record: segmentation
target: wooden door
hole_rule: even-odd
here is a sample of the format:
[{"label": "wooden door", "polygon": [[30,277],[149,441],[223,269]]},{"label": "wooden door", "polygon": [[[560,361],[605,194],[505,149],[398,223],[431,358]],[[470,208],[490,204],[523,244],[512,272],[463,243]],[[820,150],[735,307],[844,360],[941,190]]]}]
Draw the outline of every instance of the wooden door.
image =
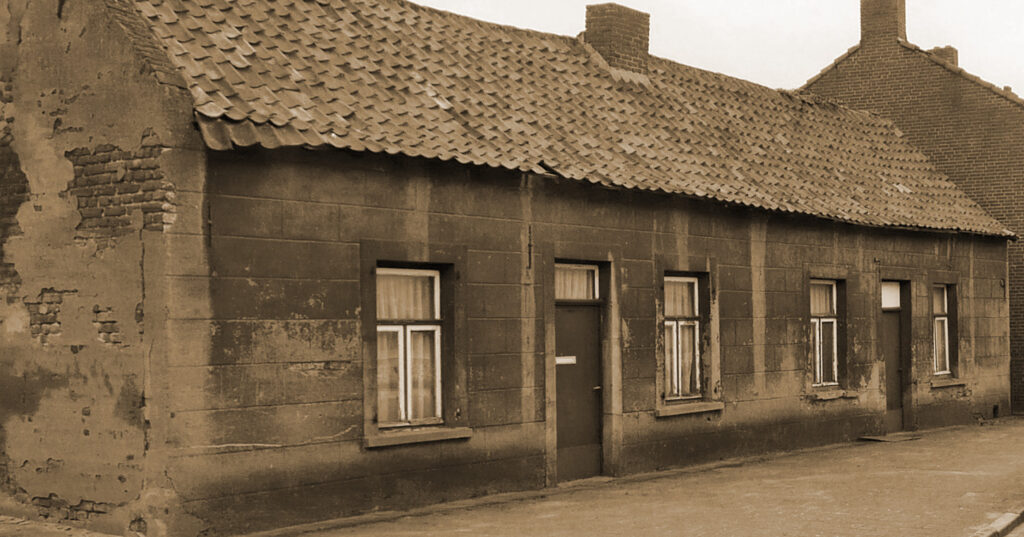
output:
[{"label": "wooden door", "polygon": [[600,475],[602,468],[602,379],[600,335],[600,307],[592,305],[561,305],[556,308],[556,345],[557,449],[557,475],[560,482]]},{"label": "wooden door", "polygon": [[903,430],[903,379],[901,333],[901,311],[888,310],[883,312],[882,327],[880,341],[885,367],[886,417],[887,433]]}]

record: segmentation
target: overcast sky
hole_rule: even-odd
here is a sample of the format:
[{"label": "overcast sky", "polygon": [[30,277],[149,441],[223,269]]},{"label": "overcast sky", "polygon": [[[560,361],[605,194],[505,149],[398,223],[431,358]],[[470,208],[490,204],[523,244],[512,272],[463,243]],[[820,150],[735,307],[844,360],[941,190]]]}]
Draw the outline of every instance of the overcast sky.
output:
[{"label": "overcast sky", "polygon": [[[790,89],[800,86],[859,41],[859,0],[616,0],[622,4],[651,14],[651,53],[688,65],[708,69],[773,87]],[[959,51],[960,67],[999,86],[1012,86],[1018,95],[1024,95],[1024,0],[907,0],[908,40],[925,49],[953,44]],[[575,37],[585,27],[585,4],[601,3],[607,0],[413,0],[414,2],[489,21]]]}]

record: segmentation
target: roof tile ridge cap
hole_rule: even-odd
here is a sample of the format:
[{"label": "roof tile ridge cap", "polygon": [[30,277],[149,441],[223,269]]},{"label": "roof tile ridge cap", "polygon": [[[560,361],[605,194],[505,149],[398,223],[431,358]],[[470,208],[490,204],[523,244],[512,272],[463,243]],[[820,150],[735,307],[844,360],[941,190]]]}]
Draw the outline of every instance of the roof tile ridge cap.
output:
[{"label": "roof tile ridge cap", "polygon": [[679,69],[680,68],[700,72],[712,77],[716,77],[766,91],[782,94],[788,93],[792,91],[784,88],[774,88],[749,80],[728,74],[682,63],[674,60],[653,55],[649,55],[649,61],[666,65],[671,68]]},{"label": "roof tile ridge cap", "polygon": [[898,39],[899,43],[906,48],[910,50],[921,54],[935,63],[951,72],[960,76],[965,79],[973,82],[1024,108],[1024,97],[1019,96],[1014,93],[969,72],[963,68],[953,64],[938,56],[908,41]]},{"label": "roof tile ridge cap", "polygon": [[555,38],[567,41],[575,40],[572,36],[565,35],[533,29],[525,28],[489,21],[450,11],[420,4],[407,0],[389,0],[392,2],[405,5],[413,9],[429,12],[438,15],[455,18],[496,29],[524,33],[534,37],[538,37]]},{"label": "roof tile ridge cap", "polygon": [[861,48],[861,44],[857,43],[851,47],[844,53],[838,57],[812,77],[805,82],[803,86],[800,87],[801,90],[806,88],[816,82],[825,75],[839,66],[839,64],[846,60]]},{"label": "roof tile ridge cap", "polygon": [[[166,46],[153,32],[153,28],[149,21],[139,10],[135,0],[103,0],[103,9],[111,13],[112,18],[123,33],[133,52],[143,64],[148,67],[159,84],[189,91],[189,86],[186,81],[181,68],[174,63]],[[154,65],[153,56],[140,49],[140,40],[148,41],[148,45],[153,49],[160,51],[160,57],[165,65]],[[126,25],[128,17],[134,17],[142,31],[136,31]]]}]

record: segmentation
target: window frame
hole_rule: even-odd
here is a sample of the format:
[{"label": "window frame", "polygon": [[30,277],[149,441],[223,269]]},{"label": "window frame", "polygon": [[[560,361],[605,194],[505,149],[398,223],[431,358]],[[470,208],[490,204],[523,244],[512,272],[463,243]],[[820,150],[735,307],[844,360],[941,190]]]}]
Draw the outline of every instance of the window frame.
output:
[{"label": "window frame", "polygon": [[[379,298],[378,276],[382,274],[401,276],[427,276],[432,279],[433,301],[431,319],[381,319],[378,311],[375,321],[375,333],[396,332],[400,334],[399,345],[399,408],[400,422],[383,422],[380,418],[380,387],[379,372],[376,381],[377,410],[375,418],[378,429],[391,429],[444,424],[443,403],[444,396],[442,373],[443,348],[442,344],[444,320],[441,305],[441,271],[436,269],[420,269],[377,266],[374,272],[374,300]],[[413,379],[411,369],[412,364],[407,351],[413,332],[428,332],[434,332],[434,354],[433,367],[435,378],[433,395],[435,403],[434,416],[415,419],[409,417]],[[379,353],[373,358],[379,361]]]},{"label": "window frame", "polygon": [[[808,308],[812,333],[811,341],[813,354],[813,363],[814,369],[812,383],[812,387],[828,387],[832,388],[840,386],[839,349],[839,319],[841,318],[839,310],[839,295],[838,291],[839,281],[834,279],[820,279],[814,278],[809,280],[808,295],[810,300],[810,289],[816,285],[830,285],[832,297],[832,310],[831,315],[815,315],[812,310]],[[825,365],[822,358],[822,326],[826,323],[832,323],[832,376],[835,380],[828,382],[824,382]]]},{"label": "window frame", "polygon": [[[933,376],[953,376],[953,355],[950,345],[950,327],[951,319],[949,294],[953,285],[942,283],[936,283],[931,286],[932,291],[939,288],[943,289],[943,311],[939,313],[935,311],[934,297],[929,293],[929,302],[931,303],[932,315]],[[943,324],[943,332],[942,336],[945,343],[944,348],[945,354],[944,358],[945,366],[943,370],[939,370],[939,361],[937,339],[939,335],[937,331],[937,325],[941,320]]]},{"label": "window frame", "polygon": [[560,268],[572,269],[577,270],[582,269],[593,274],[593,297],[587,298],[571,298],[559,297],[557,294],[557,284],[555,284],[555,301],[561,303],[584,302],[598,302],[602,300],[600,275],[600,266],[593,264],[556,262],[554,266],[555,274],[555,282],[557,282],[557,275]]},{"label": "window frame", "polygon": [[[673,360],[677,374],[681,370],[678,366],[681,361],[680,351],[681,335],[680,326],[694,326],[693,349],[694,362],[693,369],[696,373],[696,393],[682,394],[670,394],[668,342],[664,341],[664,347],[661,356],[664,383],[662,397],[668,403],[700,399],[704,398],[704,373],[703,369],[701,337],[702,312],[700,308],[701,281],[699,277],[665,274],[663,281],[663,298],[662,302],[663,326],[667,330],[671,325],[673,340]],[[692,298],[694,316],[677,316],[669,317],[667,313],[667,303],[664,290],[670,282],[693,284]],[[683,379],[677,379],[681,387]]]}]

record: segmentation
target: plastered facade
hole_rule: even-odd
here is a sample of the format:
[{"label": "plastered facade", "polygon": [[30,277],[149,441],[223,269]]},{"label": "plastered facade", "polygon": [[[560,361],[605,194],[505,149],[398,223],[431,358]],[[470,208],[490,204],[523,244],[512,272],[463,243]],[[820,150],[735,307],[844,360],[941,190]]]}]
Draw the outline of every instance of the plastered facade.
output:
[{"label": "plastered facade", "polygon": [[158,84],[144,61],[135,53],[121,28],[102,10],[83,2],[16,0],[0,3],[0,55],[2,59],[3,175],[0,179],[0,234],[3,257],[0,273],[0,481],[5,512],[70,521],[117,533],[130,529],[160,535],[163,524],[151,514],[164,512],[168,485],[158,464],[159,419],[152,418],[161,387],[152,381],[162,362],[163,267],[167,233],[177,219],[176,184],[187,190],[197,176],[182,175],[184,156],[199,147],[190,126],[187,96],[174,87]]}]

